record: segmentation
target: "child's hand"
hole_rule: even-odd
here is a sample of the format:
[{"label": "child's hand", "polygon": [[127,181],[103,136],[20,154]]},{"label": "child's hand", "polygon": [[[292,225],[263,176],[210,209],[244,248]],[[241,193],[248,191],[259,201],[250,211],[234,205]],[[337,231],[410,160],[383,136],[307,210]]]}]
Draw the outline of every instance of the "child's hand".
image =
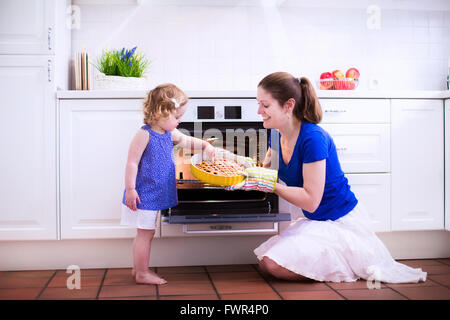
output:
[{"label": "child's hand", "polygon": [[139,205],[141,202],[137,192],[135,189],[129,189],[131,190],[126,190],[125,199],[125,200],[127,207],[134,211],[137,211],[136,202],[137,201]]},{"label": "child's hand", "polygon": [[215,160],[216,156],[216,148],[212,146],[212,145],[208,143],[208,144],[203,151],[207,158],[213,161]]}]

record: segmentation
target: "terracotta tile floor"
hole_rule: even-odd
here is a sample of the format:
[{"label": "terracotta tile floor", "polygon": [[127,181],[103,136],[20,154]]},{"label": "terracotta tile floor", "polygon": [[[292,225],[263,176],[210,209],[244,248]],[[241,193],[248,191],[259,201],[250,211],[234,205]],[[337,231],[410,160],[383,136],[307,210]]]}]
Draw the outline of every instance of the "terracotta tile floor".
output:
[{"label": "terracotta tile floor", "polygon": [[428,273],[427,281],[416,284],[396,284],[382,283],[379,289],[369,289],[366,281],[362,280],[351,283],[336,283],[309,281],[292,282],[279,280],[262,273],[256,265],[189,266],[185,267],[161,267],[153,268],[169,282],[160,286],[135,284],[130,272],[131,268],[107,269],[91,269],[81,270],[81,288],[69,290],[66,285],[69,274],[62,270],[26,271],[0,271],[0,299],[5,300],[39,299],[136,299],[159,300],[316,300],[413,300],[417,299],[450,300],[450,258],[448,259],[400,260],[398,261],[413,267],[420,267]]}]

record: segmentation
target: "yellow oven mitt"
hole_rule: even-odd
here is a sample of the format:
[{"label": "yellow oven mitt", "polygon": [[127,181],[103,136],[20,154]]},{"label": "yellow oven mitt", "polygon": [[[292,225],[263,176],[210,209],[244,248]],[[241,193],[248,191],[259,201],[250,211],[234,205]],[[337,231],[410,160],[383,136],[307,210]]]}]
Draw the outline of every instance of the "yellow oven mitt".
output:
[{"label": "yellow oven mitt", "polygon": [[273,192],[277,181],[278,171],[261,167],[252,167],[245,169],[243,173],[246,177],[243,182],[224,188],[229,191],[239,190],[243,190],[247,191],[254,190],[266,192]]}]

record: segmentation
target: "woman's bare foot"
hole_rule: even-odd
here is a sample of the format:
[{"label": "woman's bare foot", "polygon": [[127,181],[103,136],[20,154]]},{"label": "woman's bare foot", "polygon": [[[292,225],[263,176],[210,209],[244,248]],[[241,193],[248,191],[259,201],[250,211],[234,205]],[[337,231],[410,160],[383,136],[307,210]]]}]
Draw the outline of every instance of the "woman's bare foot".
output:
[{"label": "woman's bare foot", "polygon": [[135,277],[136,283],[146,284],[150,284],[161,285],[167,283],[167,281],[159,276],[155,273],[150,271],[146,272],[145,271],[143,272],[136,272]]}]

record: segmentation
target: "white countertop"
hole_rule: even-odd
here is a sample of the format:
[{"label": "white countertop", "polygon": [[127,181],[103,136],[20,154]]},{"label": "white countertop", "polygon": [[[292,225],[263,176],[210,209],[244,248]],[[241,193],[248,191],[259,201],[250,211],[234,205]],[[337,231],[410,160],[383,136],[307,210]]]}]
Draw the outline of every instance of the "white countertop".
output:
[{"label": "white countertop", "polygon": [[[330,90],[317,90],[316,92],[319,98],[382,98],[405,99],[445,99],[450,98],[450,91],[362,91],[356,90],[352,91]],[[65,90],[61,91],[57,91],[56,95],[58,99],[143,99],[148,91],[142,90],[92,90],[86,91]],[[256,98],[256,90],[254,91],[186,91],[186,94],[191,98]]]}]

